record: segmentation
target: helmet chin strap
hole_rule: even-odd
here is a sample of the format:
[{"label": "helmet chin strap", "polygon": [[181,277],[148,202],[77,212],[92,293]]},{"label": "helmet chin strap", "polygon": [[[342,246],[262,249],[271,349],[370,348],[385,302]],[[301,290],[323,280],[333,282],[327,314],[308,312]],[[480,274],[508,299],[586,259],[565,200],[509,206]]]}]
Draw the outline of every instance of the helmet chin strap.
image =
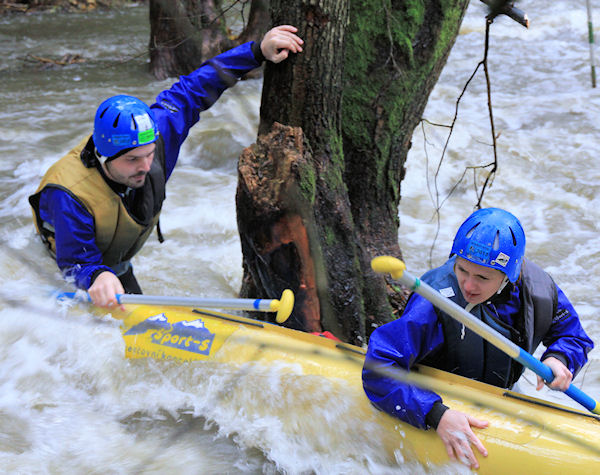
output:
[{"label": "helmet chin strap", "polygon": [[105,164],[109,157],[108,157],[101,155],[97,149],[98,148],[94,148],[94,152],[95,156],[102,165],[104,165]]},{"label": "helmet chin strap", "polygon": [[108,157],[103,155],[99,152],[97,148],[94,148],[94,152],[96,157],[100,163],[104,165],[104,164],[109,162],[127,153],[137,147],[129,147],[131,148],[127,148],[123,149],[116,154],[112,156]]},{"label": "helmet chin strap", "polygon": [[108,166],[110,161],[109,158],[111,157],[106,157],[99,154],[99,153],[96,148],[95,154],[96,152],[96,157],[99,161],[104,171],[104,172],[108,178],[116,182],[117,182],[110,171]]},{"label": "helmet chin strap", "polygon": [[507,276],[505,274],[502,282],[496,294],[500,294],[504,289],[509,282],[509,280]]}]

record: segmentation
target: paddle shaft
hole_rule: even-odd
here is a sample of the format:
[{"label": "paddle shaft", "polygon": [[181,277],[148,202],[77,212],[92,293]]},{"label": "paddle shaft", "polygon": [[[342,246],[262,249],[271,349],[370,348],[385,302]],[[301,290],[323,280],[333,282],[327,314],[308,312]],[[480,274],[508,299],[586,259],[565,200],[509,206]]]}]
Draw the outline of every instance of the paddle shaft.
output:
[{"label": "paddle shaft", "polygon": [[[271,299],[215,299],[191,297],[158,296],[138,294],[116,294],[117,304],[132,304],[155,305],[201,307],[210,308],[232,309],[254,311],[272,312],[277,310],[279,301]],[[76,299],[81,295],[74,292],[63,292],[57,296],[58,299],[65,298]],[[91,302],[90,294],[84,294],[87,298],[86,301]]]},{"label": "paddle shaft", "polygon": [[[116,294],[116,299],[119,304],[135,304],[211,308],[269,312],[276,312],[276,316],[275,321],[280,324],[285,322],[290,316],[292,312],[295,298],[293,292],[289,289],[285,289],[282,293],[281,299],[215,299],[192,297],[183,297],[157,296],[137,294]],[[56,296],[57,299],[66,298],[75,299],[79,298],[79,294],[72,292],[65,292]],[[92,302],[90,296],[86,293],[87,301]]]},{"label": "paddle shaft", "polygon": [[[495,346],[508,355],[543,378],[546,382],[550,382],[555,378],[551,369],[495,330],[484,323],[455,303],[441,294],[424,282],[404,271],[398,280],[408,287],[428,300],[437,307]],[[600,414],[600,406],[596,401],[578,388],[571,384],[564,393],[593,413]]]}]

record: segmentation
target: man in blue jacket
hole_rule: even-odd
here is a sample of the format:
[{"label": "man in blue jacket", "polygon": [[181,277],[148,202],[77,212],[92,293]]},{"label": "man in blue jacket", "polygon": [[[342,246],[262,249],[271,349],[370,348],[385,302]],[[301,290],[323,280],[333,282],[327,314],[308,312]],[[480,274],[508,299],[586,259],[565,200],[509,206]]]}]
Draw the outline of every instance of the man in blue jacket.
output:
[{"label": "man in blue jacket", "polygon": [[227,88],[235,84],[243,75],[260,66],[264,59],[277,63],[287,58],[290,53],[302,52],[302,40],[295,34],[297,29],[289,24],[272,28],[259,44],[252,42],[243,44],[213,58],[160,94],[150,107],[135,97],[122,95],[109,98],[98,107],[95,117],[93,134],[85,139],[46,172],[38,189],[29,199],[33,212],[36,229],[67,279],[72,279],[77,287],[87,290],[95,305],[109,307],[116,304],[116,293],[142,293],[129,261],[141,248],[158,221],[165,195],[165,185],[175,167],[181,147],[191,128],[199,119],[199,113],[209,108]]},{"label": "man in blue jacket", "polygon": [[[519,220],[509,212],[496,208],[486,208],[474,212],[460,227],[454,240],[449,260],[442,266],[424,273],[422,280],[530,353],[534,352],[541,342],[547,348],[540,360],[550,367],[555,377],[549,387],[565,391],[574,377],[587,361],[587,355],[594,345],[583,329],[575,309],[551,277],[535,264],[525,258],[525,236]],[[363,371],[363,386],[368,397],[376,407],[414,426],[425,429],[434,428],[444,443],[450,458],[468,461],[471,467],[478,468],[478,463],[471,447],[471,443],[486,457],[487,451],[471,427],[485,428],[489,423],[445,406],[438,394],[378,374],[377,368],[399,367],[407,371],[416,364],[423,364],[500,387],[511,388],[525,369],[508,356],[414,292],[401,317],[376,329],[371,335]],[[544,381],[538,376],[537,390],[543,389]]]}]

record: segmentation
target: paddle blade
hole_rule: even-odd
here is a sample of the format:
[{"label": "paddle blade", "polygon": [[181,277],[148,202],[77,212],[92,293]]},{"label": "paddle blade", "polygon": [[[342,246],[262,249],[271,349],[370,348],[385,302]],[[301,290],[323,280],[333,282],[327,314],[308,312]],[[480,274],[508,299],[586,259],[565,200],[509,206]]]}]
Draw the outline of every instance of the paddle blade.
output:
[{"label": "paddle blade", "polygon": [[293,292],[289,289],[285,289],[283,292],[280,300],[274,300],[271,305],[272,311],[277,311],[276,318],[276,322],[281,324],[285,322],[289,317],[293,309],[294,303],[294,296]]},{"label": "paddle blade", "polygon": [[403,274],[406,268],[404,262],[394,257],[390,256],[379,256],[374,258],[371,262],[371,266],[374,271],[378,273],[389,273],[393,279],[399,279]]}]

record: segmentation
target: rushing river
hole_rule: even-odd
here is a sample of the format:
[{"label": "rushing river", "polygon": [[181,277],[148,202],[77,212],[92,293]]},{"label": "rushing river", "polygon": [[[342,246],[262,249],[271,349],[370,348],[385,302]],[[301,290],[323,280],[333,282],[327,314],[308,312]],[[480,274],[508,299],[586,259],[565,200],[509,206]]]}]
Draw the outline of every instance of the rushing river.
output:
[{"label": "rushing river", "polygon": [[[119,324],[108,316],[100,318],[79,310],[63,310],[47,297],[47,288],[67,288],[34,234],[27,197],[34,191],[44,171],[89,132],[96,106],[107,96],[126,92],[149,102],[173,81],[156,82],[147,74],[146,47],[149,35],[147,6],[87,15],[37,15],[0,18],[0,232],[1,246],[0,473],[184,473],[420,473],[426,468],[386,465],[376,445],[332,436],[325,447],[315,435],[342,429],[349,433],[362,422],[351,414],[332,422],[325,404],[311,423],[314,433],[291,440],[279,431],[290,414],[280,410],[275,393],[269,418],[252,419],[239,408],[218,404],[219,372],[203,378],[199,368],[174,367],[149,360],[125,360]],[[506,18],[499,18],[491,27],[489,63],[499,160],[498,174],[485,194],[483,205],[506,207],[520,218],[527,232],[527,255],[547,269],[574,303],[591,338],[600,343],[600,233],[599,90],[591,87],[585,2],[543,1],[518,3],[533,21],[529,30]],[[241,150],[256,139],[261,82],[255,79],[241,82],[208,111],[189,136],[170,182],[161,225],[167,240],[162,245],[152,238],[134,261],[137,276],[146,294],[235,297],[241,285],[241,254],[235,214],[236,162]],[[448,197],[466,167],[484,165],[493,160],[485,84],[481,70],[461,100],[456,125],[438,175],[434,178],[449,129],[427,124],[416,129],[402,189],[400,241],[409,270],[417,274],[445,260],[455,230],[477,202],[471,170]],[[473,0],[457,42],[424,114],[428,122],[450,124],[461,90],[483,56],[485,6]],[[597,399],[600,395],[600,350],[595,349],[576,383]],[[66,55],[80,55],[85,62],[43,69],[40,58],[59,59]],[[532,393],[533,374],[527,372],[520,384],[524,392]],[[544,390],[542,396],[575,406],[565,396]],[[245,393],[239,386],[236,394],[243,407]],[[433,211],[442,202],[438,223]]]}]

